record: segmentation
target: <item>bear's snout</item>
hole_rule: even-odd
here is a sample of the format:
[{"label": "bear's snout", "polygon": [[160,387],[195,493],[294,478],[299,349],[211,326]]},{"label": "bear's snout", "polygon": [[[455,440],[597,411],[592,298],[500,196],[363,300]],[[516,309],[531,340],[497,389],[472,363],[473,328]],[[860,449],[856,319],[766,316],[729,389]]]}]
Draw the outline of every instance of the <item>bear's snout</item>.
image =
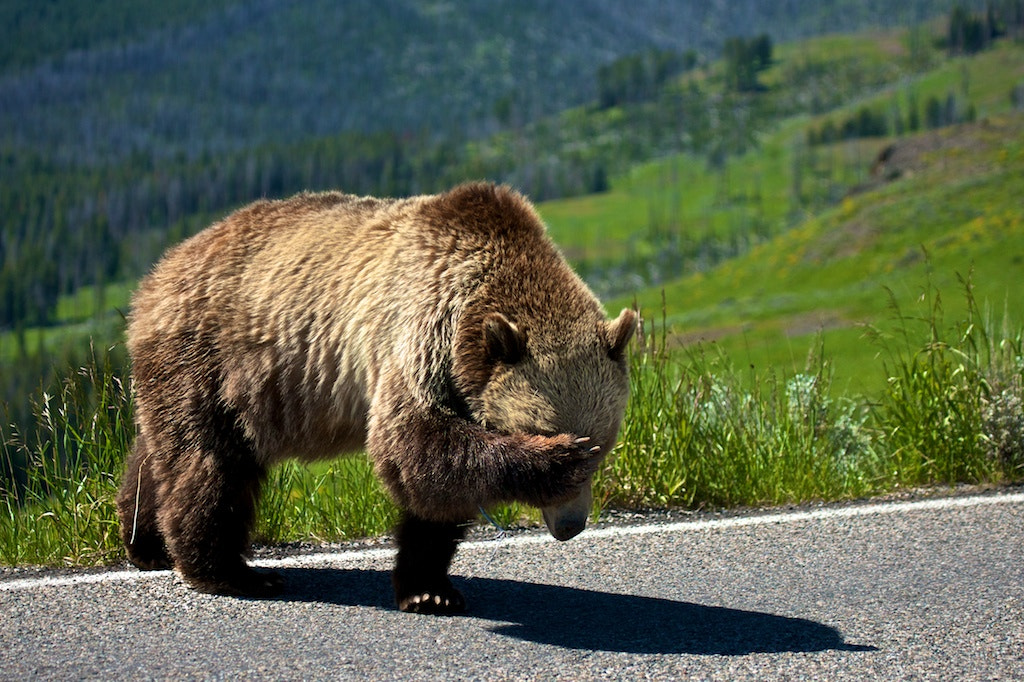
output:
[{"label": "bear's snout", "polygon": [[577,497],[564,504],[541,509],[545,523],[551,534],[556,540],[563,541],[569,540],[579,534],[585,529],[591,506],[592,499],[591,488],[591,480],[588,479]]},{"label": "bear's snout", "polygon": [[547,522],[549,530],[554,538],[560,541],[565,541],[574,537],[583,531],[586,525],[586,518],[580,520],[564,521],[557,523]]}]

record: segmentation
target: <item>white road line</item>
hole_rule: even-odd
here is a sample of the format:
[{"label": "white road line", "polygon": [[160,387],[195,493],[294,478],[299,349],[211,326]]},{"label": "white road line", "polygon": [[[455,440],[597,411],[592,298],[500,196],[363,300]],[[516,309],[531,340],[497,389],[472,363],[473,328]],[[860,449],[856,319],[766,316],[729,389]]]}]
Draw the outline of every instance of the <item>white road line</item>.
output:
[{"label": "white road line", "polygon": [[[1024,493],[1014,493],[963,497],[956,497],[910,502],[895,502],[767,514],[700,521],[688,521],[630,526],[618,526],[587,530],[581,537],[602,538],[659,533],[672,533],[717,530],[741,527],[837,519],[886,514],[894,514],[1006,504],[1024,504]],[[166,577],[171,571],[153,571],[145,572],[131,569],[116,571],[0,581],[0,592],[101,583],[108,583]],[[277,559],[265,559],[252,562],[256,567],[273,568],[345,564],[370,559],[387,558],[395,554],[392,548],[367,549],[293,556]],[[460,546],[460,552],[514,545],[553,543],[554,539],[544,533],[493,540],[464,542]]]}]

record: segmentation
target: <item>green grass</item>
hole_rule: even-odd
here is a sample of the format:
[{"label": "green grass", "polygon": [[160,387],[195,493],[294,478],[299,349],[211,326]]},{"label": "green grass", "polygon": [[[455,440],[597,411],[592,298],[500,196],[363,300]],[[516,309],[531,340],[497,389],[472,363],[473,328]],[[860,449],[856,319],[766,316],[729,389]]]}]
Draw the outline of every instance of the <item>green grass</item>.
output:
[{"label": "green grass", "polygon": [[1005,314],[999,324],[991,314],[981,313],[975,303],[973,281],[964,281],[966,314],[954,324],[946,326],[943,297],[929,286],[923,299],[931,314],[925,317],[905,317],[895,298],[890,303],[900,323],[896,333],[885,343],[888,353],[884,367],[887,383],[878,408],[883,417],[878,427],[890,453],[888,466],[900,478],[927,483],[944,481],[1016,479],[1024,473],[1024,415],[1021,404],[1024,375],[1022,332],[1011,327]]},{"label": "green grass", "polygon": [[388,532],[398,520],[398,512],[374,476],[370,462],[363,455],[338,459],[330,463],[305,466],[295,462],[288,462],[271,471],[261,499],[255,536],[258,542],[273,544],[299,540],[322,542],[379,535]]},{"label": "green grass", "polygon": [[[33,433],[19,434],[0,427],[0,465],[7,490],[0,488],[0,561],[6,564],[81,565],[109,563],[123,557],[118,530],[114,494],[134,432],[128,384],[100,360],[96,359],[64,382],[56,394],[43,393],[35,407],[39,428]],[[24,479],[12,475],[12,470],[24,468]],[[13,467],[18,460],[23,466]]]},{"label": "green grass", "polygon": [[877,399],[833,391],[834,361],[822,344],[812,346],[800,371],[790,373],[778,368],[737,367],[722,349],[700,344],[681,354],[667,350],[668,333],[650,331],[634,358],[631,398],[618,451],[595,485],[599,502],[612,507],[726,507],[854,498],[920,485],[1018,481],[1024,478],[1024,371],[1021,329],[978,311],[972,283],[964,282],[962,299],[967,315],[948,326],[939,291],[926,284],[926,316],[906,315],[892,298],[889,303],[898,322],[891,334],[872,330],[881,356],[874,369],[888,387]]},{"label": "green grass", "polygon": [[858,497],[882,490],[879,448],[864,423],[868,414],[862,404],[831,399],[828,366],[822,362],[807,372],[788,377],[774,372],[747,374],[736,369],[725,356],[706,350],[695,351],[682,366],[673,366],[670,356],[659,357],[658,350],[640,358],[634,383],[638,401],[628,415],[620,451],[598,483],[599,499],[613,507],[725,507]]},{"label": "green grass", "polygon": [[[683,344],[695,339],[714,340],[736,359],[759,366],[796,368],[812,336],[822,331],[826,347],[843,361],[836,366],[838,384],[862,393],[880,390],[883,385],[869,373],[879,349],[862,341],[864,324],[884,326],[890,315],[887,299],[880,294],[888,287],[901,304],[911,308],[922,292],[922,283],[930,278],[940,290],[948,290],[972,270],[978,274],[976,296],[982,308],[1018,308],[1022,303],[1018,279],[1024,251],[1024,211],[1018,198],[1024,179],[1024,117],[993,118],[987,125],[958,130],[967,137],[964,147],[951,149],[919,173],[869,192],[852,196],[784,234],[706,272],[697,273],[664,286],[669,319]],[[660,308],[661,289],[637,292],[636,297],[644,310]],[[951,315],[965,313],[963,301],[949,301]]]}]

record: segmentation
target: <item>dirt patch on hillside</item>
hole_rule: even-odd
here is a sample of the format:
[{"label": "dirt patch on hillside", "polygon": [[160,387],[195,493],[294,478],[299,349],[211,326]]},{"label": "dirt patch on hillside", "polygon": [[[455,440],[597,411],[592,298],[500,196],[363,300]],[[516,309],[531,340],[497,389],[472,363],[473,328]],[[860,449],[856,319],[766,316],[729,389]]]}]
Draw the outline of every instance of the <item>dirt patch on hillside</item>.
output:
[{"label": "dirt patch on hillside", "polygon": [[1016,116],[994,119],[985,119],[979,122],[956,125],[897,140],[882,147],[879,151],[872,167],[870,180],[854,188],[851,194],[866,192],[892,181],[931,170],[942,170],[949,166],[955,165],[958,171],[965,174],[989,168],[995,164],[991,156],[983,153],[1004,145],[1007,140],[1024,135],[1024,117]]},{"label": "dirt patch on hillside", "polygon": [[[898,139],[881,147],[872,166],[870,179],[848,191],[848,199],[877,189],[896,181],[917,176],[925,178],[935,174],[942,183],[948,175],[966,178],[991,172],[1001,164],[999,150],[1005,150],[1008,140],[1024,138],[1024,116],[1008,116],[952,126]],[[852,256],[869,249],[879,235],[879,227],[861,213],[854,213],[806,247],[802,255],[803,261],[818,265]],[[915,261],[920,254],[915,249],[907,254],[901,266]]]}]

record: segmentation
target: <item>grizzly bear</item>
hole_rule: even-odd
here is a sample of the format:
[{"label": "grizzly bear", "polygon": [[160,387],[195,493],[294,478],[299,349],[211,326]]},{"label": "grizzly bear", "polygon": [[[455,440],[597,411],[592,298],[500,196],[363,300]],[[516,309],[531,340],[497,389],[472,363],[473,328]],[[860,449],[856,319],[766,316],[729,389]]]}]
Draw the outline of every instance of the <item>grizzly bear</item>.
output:
[{"label": "grizzly bear", "polygon": [[589,511],[591,477],[616,439],[629,391],[626,349],[638,319],[630,309],[608,322],[597,299],[564,261],[528,200],[507,187],[474,182],[439,195],[397,199],[357,197],[336,192],[301,194],[286,200],[253,202],[169,251],[142,282],[133,297],[127,335],[132,366],[137,434],[117,499],[122,536],[130,560],[142,569],[175,567],[187,582],[201,591],[252,597],[271,597],[283,588],[281,576],[253,569],[245,563],[259,490],[269,467],[286,456],[312,460],[365,449],[383,485],[402,510],[392,582],[400,610],[443,614],[463,610],[465,601],[448,579],[448,569],[467,523],[486,507],[511,500],[540,507],[551,534],[563,541],[582,531]]}]

